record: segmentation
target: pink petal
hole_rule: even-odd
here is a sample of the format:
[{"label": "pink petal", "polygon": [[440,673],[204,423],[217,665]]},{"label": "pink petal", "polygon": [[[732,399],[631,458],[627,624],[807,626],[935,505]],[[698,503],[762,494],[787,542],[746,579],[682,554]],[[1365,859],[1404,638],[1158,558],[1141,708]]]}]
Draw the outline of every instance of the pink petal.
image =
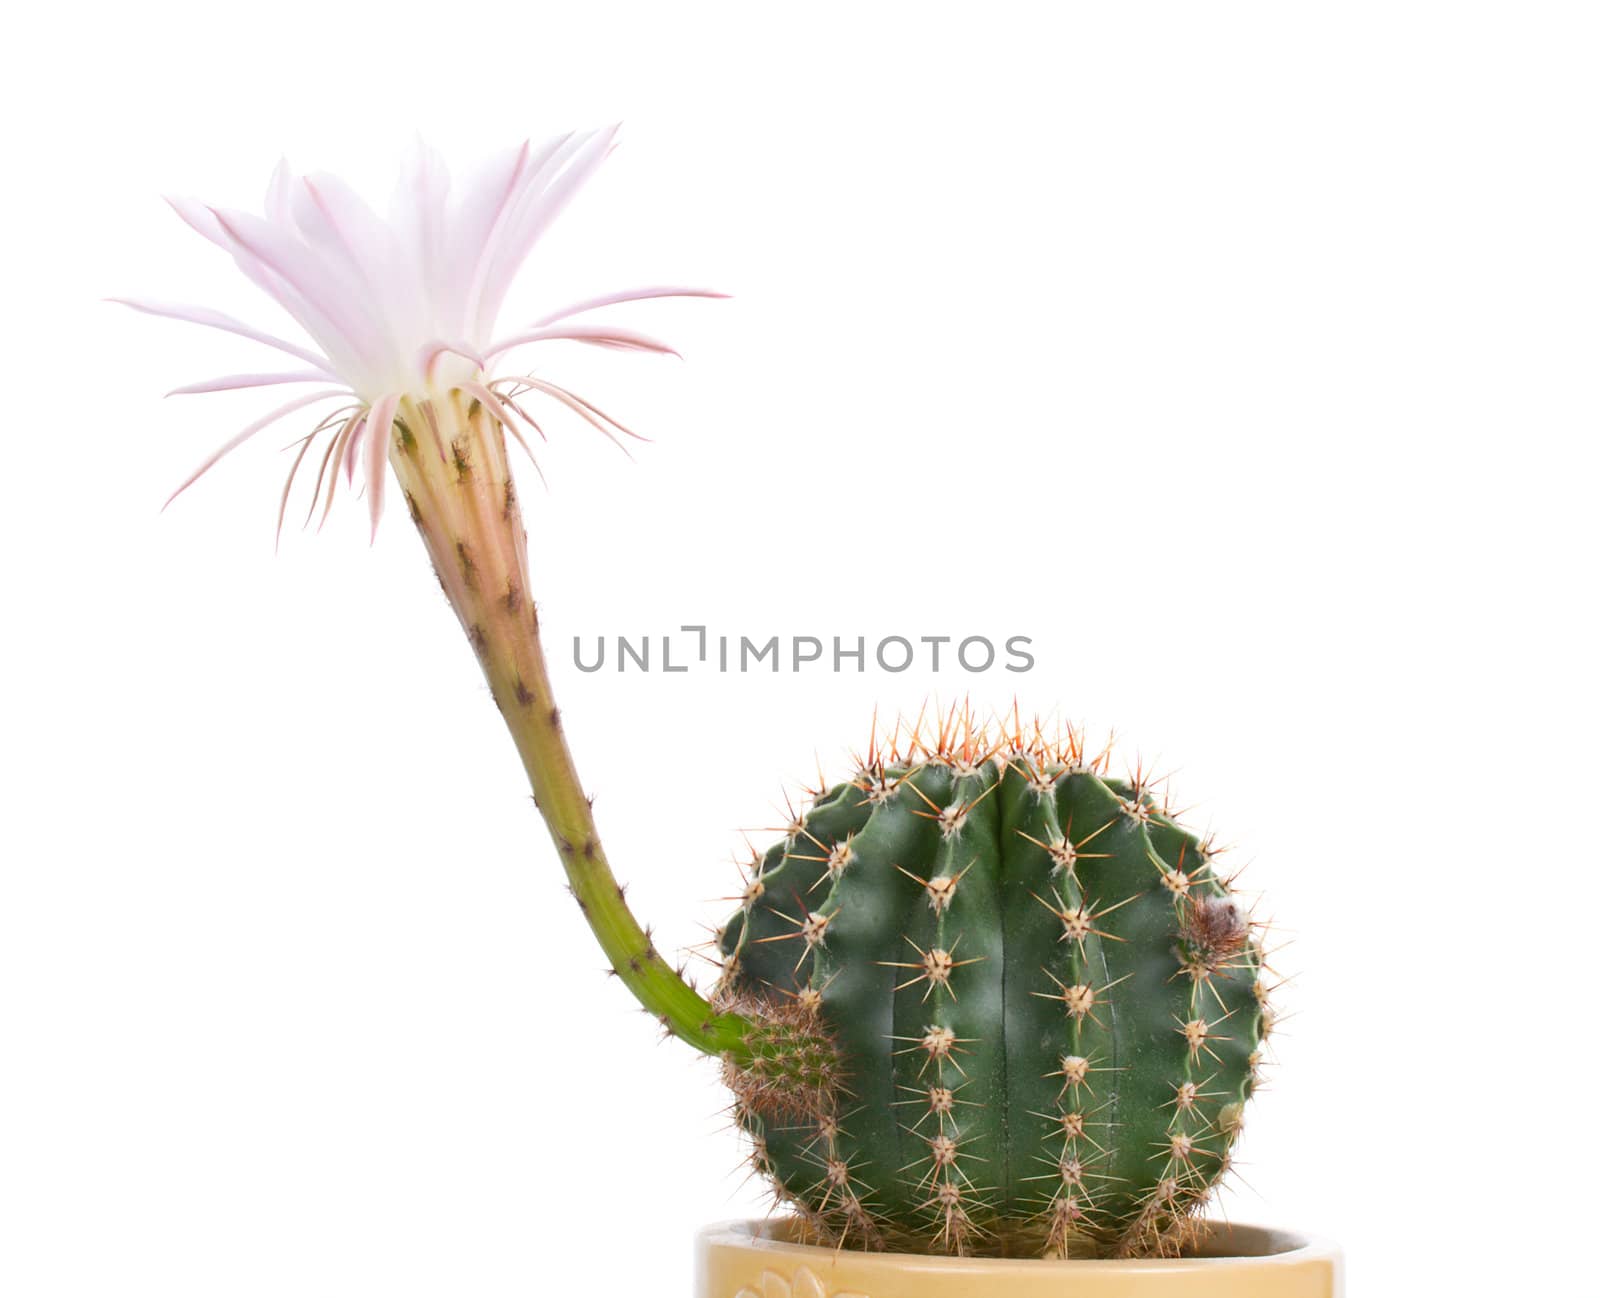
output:
[{"label": "pink petal", "polygon": [[619,127],[615,125],[573,137],[566,148],[551,156],[537,174],[530,177],[519,200],[504,246],[496,252],[503,258],[509,258],[512,271],[524,260],[538,238],[587,179],[611,151]]},{"label": "pink petal", "polygon": [[[243,274],[288,311],[322,346],[332,367],[347,366],[352,348],[345,340],[348,327],[334,322],[325,302],[319,303],[315,294],[304,290],[304,285],[322,283],[336,302],[360,299],[352,286],[337,284],[334,271],[317,267],[309,250],[293,241],[286,226],[280,234],[278,224],[241,213],[224,214],[218,210],[188,199],[168,196],[167,201],[182,220],[203,237],[230,254]],[[276,254],[239,238],[237,227],[251,222],[262,232],[258,239],[277,242]],[[274,189],[288,181],[287,169],[281,164],[273,179]],[[308,257],[313,259],[309,269],[302,264]],[[291,261],[301,268],[291,270]]]},{"label": "pink petal", "polygon": [[554,178],[587,143],[589,134],[570,133],[546,141],[535,150],[525,143],[523,150],[523,164],[514,176],[492,223],[483,227],[477,245],[471,248],[471,272],[461,305],[463,326],[476,336],[485,336],[491,329],[510,282],[527,253],[509,257],[507,249],[519,242],[518,232],[526,223],[525,214],[530,205],[536,205]]},{"label": "pink petal", "polygon": [[327,389],[295,400],[279,407],[242,430],[209,456],[168,498],[164,505],[164,509],[199,478],[225,456],[257,433],[291,413],[322,400],[349,395],[344,389]]},{"label": "pink petal", "polygon": [[667,344],[644,334],[614,326],[570,324],[561,326],[531,330],[496,342],[484,354],[487,360],[521,345],[541,341],[565,340],[628,350],[640,350],[678,356],[678,352]]},{"label": "pink petal", "polygon": [[448,171],[440,156],[419,139],[415,145],[402,177],[391,200],[389,223],[395,234],[397,256],[414,263],[416,277],[426,300],[435,306],[436,323],[446,323],[437,318],[437,308],[444,303],[446,264],[446,219],[450,180]]},{"label": "pink petal", "polygon": [[281,284],[281,289],[263,284],[314,335],[327,342],[336,341],[369,360],[381,358],[382,338],[375,338],[372,322],[360,309],[366,297],[348,269],[316,254],[310,247],[262,219],[248,213],[212,208],[212,212],[242,266],[256,265],[270,272]]},{"label": "pink petal", "polygon": [[232,251],[225,235],[209,208],[196,200],[170,195],[164,199],[184,223],[204,238],[227,251]]},{"label": "pink petal", "polygon": [[[362,410],[343,425],[325,453],[317,481],[317,491],[320,492],[323,475],[332,460],[334,469],[328,477],[328,488],[321,517],[318,523],[318,531],[322,528],[331,512],[337,487],[340,460],[344,457],[346,448],[358,439],[365,424],[368,412]],[[315,492],[312,507],[313,512],[316,504]]]},{"label": "pink petal", "polygon": [[462,384],[462,389],[479,401],[491,411],[500,422],[508,428],[515,428],[515,422],[510,412],[494,393],[485,386],[475,381]]},{"label": "pink petal", "polygon": [[489,265],[481,295],[469,300],[475,314],[471,318],[480,336],[491,330],[509,285],[539,238],[609,153],[618,128],[614,126],[587,134],[566,155],[554,158],[536,187],[530,185],[519,207],[516,219],[498,248],[487,249]]},{"label": "pink petal", "polygon": [[107,300],[147,314],[189,322],[235,334],[266,345],[310,363],[328,378],[334,377],[325,358],[307,349],[254,328],[226,314],[203,307],[159,303],[141,299],[111,298]]},{"label": "pink petal", "polygon": [[[515,439],[543,478],[542,470],[538,468],[537,460],[505,404],[485,386],[475,381],[462,385],[462,389],[484,404],[494,415],[508,433]],[[544,439],[543,430],[524,414],[522,419]]]},{"label": "pink petal", "polygon": [[422,349],[418,357],[419,367],[431,383],[434,376],[434,366],[441,357],[448,354],[453,354],[473,362],[480,370],[486,367],[486,358],[465,342],[448,342],[440,340],[429,344]]},{"label": "pink petal", "polygon": [[622,291],[590,298],[568,306],[534,321],[530,328],[539,328],[573,316],[606,306],[629,302],[663,298],[692,297],[714,299],[727,299],[730,295],[713,290],[682,287],[652,287],[642,289]]},{"label": "pink petal", "polygon": [[[499,158],[477,176],[466,194],[452,231],[455,257],[450,273],[460,292],[459,306],[461,323],[468,326],[475,316],[482,291],[485,270],[495,233],[503,224],[506,212],[519,195],[519,183],[529,170],[532,144],[525,142],[513,153]],[[540,166],[549,153],[561,147],[570,136],[546,143],[535,166]]]},{"label": "pink petal", "polygon": [[367,477],[368,502],[371,513],[372,537],[374,541],[382,510],[387,466],[387,455],[395,416],[400,398],[394,394],[386,394],[373,403],[366,425]]},{"label": "pink petal", "polygon": [[295,221],[307,239],[345,263],[351,274],[374,295],[384,295],[392,272],[392,232],[353,190],[336,177],[326,174],[305,177],[294,196]]},{"label": "pink petal", "polygon": [[355,467],[367,420],[363,420],[361,424],[354,428],[342,454],[342,467],[345,474],[347,483],[353,486]]},{"label": "pink petal", "polygon": [[[265,259],[242,244],[228,229],[218,210],[189,199],[169,196],[166,201],[187,225],[231,256],[242,273],[284,308],[326,346],[326,340],[319,335],[319,328],[325,328],[325,322],[320,323],[295,281]],[[242,219],[244,215],[235,213],[235,219]]]},{"label": "pink petal", "polygon": [[284,224],[288,221],[290,212],[290,195],[294,180],[294,176],[286,158],[281,157],[271,176],[264,200],[263,210],[268,219],[276,224]]},{"label": "pink petal", "polygon": [[173,389],[166,396],[205,393],[292,383],[325,381],[330,377],[325,370],[307,371],[248,373],[226,375]]},{"label": "pink petal", "polygon": [[614,428],[637,440],[644,441],[648,439],[628,428],[584,399],[557,385],[530,377],[524,377],[520,380],[527,383],[530,389],[542,392],[565,405],[598,430],[623,452],[629,454],[626,447],[617,438],[612,430]]}]

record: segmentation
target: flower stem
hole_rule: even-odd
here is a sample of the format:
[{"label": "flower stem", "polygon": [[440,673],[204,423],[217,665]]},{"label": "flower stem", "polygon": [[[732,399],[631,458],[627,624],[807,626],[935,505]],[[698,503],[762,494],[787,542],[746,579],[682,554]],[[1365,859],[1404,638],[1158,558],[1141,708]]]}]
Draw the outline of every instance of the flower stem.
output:
[{"label": "flower stem", "polygon": [[629,908],[610,867],[563,732],[542,649],[536,608],[529,594],[525,531],[509,468],[502,424],[483,404],[458,390],[426,400],[405,399],[397,419],[389,457],[440,581],[471,642],[530,779],[535,800],[557,848],[573,894],[615,972],[643,1008],[657,1017],[666,1029],[703,1052],[748,1062],[750,1022],[740,1014],[718,1011],[665,961]]}]

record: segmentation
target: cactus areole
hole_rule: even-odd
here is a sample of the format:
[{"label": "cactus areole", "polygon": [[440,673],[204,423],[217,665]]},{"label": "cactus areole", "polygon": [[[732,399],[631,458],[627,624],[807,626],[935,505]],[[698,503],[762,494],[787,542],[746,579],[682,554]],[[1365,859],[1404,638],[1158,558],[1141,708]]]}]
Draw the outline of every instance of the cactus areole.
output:
[{"label": "cactus areole", "polygon": [[868,760],[856,779],[827,790],[753,866],[740,908],[722,931],[720,999],[750,1016],[812,1026],[836,1047],[836,1073],[809,1094],[761,1064],[727,1069],[758,1166],[822,1237],[861,1247],[1078,1256],[1140,1256],[1178,1252],[1211,1189],[1223,1174],[1256,1073],[1267,1022],[1259,943],[1203,844],[1160,809],[1140,782],[1107,778],[1072,735],[1059,743],[1027,742],[1019,729],[998,737],[946,735]]}]

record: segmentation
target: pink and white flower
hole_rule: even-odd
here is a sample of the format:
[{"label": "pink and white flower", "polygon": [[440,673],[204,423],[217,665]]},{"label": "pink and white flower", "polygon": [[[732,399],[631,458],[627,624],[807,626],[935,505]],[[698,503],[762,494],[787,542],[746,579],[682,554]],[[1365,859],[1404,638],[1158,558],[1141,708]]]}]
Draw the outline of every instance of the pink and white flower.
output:
[{"label": "pink and white flower", "polygon": [[363,473],[374,531],[382,508],[388,450],[396,414],[403,402],[423,402],[458,389],[483,403],[523,446],[519,423],[544,434],[517,399],[531,392],[552,398],[610,436],[630,432],[583,398],[545,379],[527,375],[493,378],[495,363],[523,345],[559,339],[615,349],[677,355],[666,343],[633,330],[594,321],[589,313],[620,303],[661,297],[721,297],[717,292],[678,286],[656,286],[601,294],[552,311],[506,333],[497,333],[497,319],[508,289],[538,240],[615,145],[615,126],[522,145],[495,158],[456,193],[441,158],[420,145],[395,190],[386,220],[337,177],[321,174],[297,177],[282,163],[272,175],[261,216],[178,198],[168,200],[186,224],[231,255],[241,271],[286,310],[307,334],[310,345],[275,336],[213,309],[126,298],[114,299],[137,310],[234,333],[296,361],[294,367],[224,375],[174,389],[174,395],[300,384],[314,389],[271,410],[218,447],[173,493],[174,498],[228,453],[291,413],[332,401],[340,406],[302,440],[283,493],[285,507],[298,469],[319,437],[327,435],[312,503],[331,507],[337,476]]}]

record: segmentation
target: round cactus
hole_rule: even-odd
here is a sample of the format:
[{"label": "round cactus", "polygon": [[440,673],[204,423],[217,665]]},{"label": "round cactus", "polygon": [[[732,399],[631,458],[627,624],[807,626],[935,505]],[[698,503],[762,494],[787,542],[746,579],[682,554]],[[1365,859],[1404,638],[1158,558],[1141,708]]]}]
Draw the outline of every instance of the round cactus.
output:
[{"label": "round cactus", "polygon": [[[1053,742],[1015,730],[994,741],[968,723],[947,723],[940,735],[869,752],[855,779],[824,791],[752,867],[740,908],[721,932],[720,1003],[765,1024],[776,1046],[726,1070],[757,1166],[819,1236],[860,1247],[1081,1256],[1156,1256],[1181,1249],[1197,1211],[1226,1170],[1269,1027],[1259,939],[1204,844],[1155,803],[1143,778],[1109,779],[1105,754],[1087,760],[1076,734]],[[785,1062],[788,1039],[804,1058]]]}]

